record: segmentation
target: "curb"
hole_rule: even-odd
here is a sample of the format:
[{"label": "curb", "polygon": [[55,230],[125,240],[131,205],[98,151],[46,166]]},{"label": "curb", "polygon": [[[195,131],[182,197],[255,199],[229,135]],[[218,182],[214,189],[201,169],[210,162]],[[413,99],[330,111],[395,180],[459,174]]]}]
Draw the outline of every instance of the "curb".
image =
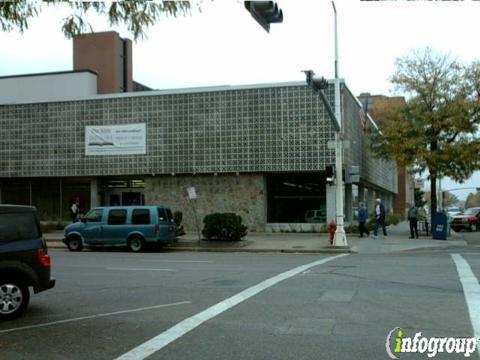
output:
[{"label": "curb", "polygon": [[[331,254],[352,253],[356,253],[349,248],[323,248],[316,250],[287,249],[269,249],[235,248],[210,248],[190,247],[186,246],[180,247],[167,247],[169,246],[163,248],[163,251],[180,252],[205,252],[232,253],[236,252],[237,253],[241,252],[248,253],[277,253],[300,254]],[[67,249],[66,245],[61,242],[57,241],[47,241],[47,245],[49,249]]]},{"label": "curb", "polygon": [[180,251],[187,252],[210,252],[227,253],[232,252],[257,253],[276,253],[299,254],[328,254],[351,253],[355,253],[349,249],[328,249],[310,250],[288,249],[259,249],[237,248],[199,248],[195,247],[187,248],[189,247],[173,248],[165,247],[164,250]]}]

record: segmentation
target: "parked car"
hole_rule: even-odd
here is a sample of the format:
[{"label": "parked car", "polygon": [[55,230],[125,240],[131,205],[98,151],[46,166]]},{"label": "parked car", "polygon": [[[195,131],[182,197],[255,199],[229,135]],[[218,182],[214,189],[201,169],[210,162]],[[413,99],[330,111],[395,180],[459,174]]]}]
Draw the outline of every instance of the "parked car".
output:
[{"label": "parked car", "polygon": [[55,281],[51,276],[51,262],[46,243],[42,237],[41,231],[35,208],[30,206],[0,205],[0,319],[9,319],[19,316],[27,309],[30,298],[30,287],[36,293],[55,287]]},{"label": "parked car", "polygon": [[162,245],[175,241],[176,237],[175,226],[171,210],[162,206],[113,206],[111,207],[97,207],[89,211],[80,222],[73,223],[67,226],[64,231],[64,242],[71,251],[80,251],[84,246],[95,247],[107,247],[128,246],[132,252],[137,252],[142,251],[147,244],[153,244]]},{"label": "parked car", "polygon": [[451,207],[446,209],[447,217],[448,215],[451,219],[452,218],[457,215],[458,215],[463,211],[460,208],[456,207]]},{"label": "parked car", "polygon": [[460,231],[461,229],[465,229],[471,231],[475,230],[476,231],[480,230],[480,207],[475,207],[473,208],[468,208],[463,212],[453,217],[450,224],[451,229],[455,231]]},{"label": "parked car", "polygon": [[319,223],[326,222],[326,214],[325,210],[317,209],[319,210],[307,210],[305,214],[305,221],[308,223]]}]

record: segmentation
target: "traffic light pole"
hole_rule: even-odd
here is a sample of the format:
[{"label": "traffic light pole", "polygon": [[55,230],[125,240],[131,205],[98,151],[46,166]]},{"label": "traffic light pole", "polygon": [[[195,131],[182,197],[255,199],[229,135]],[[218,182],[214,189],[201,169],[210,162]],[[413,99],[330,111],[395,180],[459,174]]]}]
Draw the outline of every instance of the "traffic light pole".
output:
[{"label": "traffic light pole", "polygon": [[334,243],[335,246],[347,246],[347,240],[344,228],[344,207],[343,184],[343,149],[342,126],[341,96],[340,87],[340,83],[338,67],[338,44],[337,21],[337,14],[334,1],[332,1],[333,11],[334,9],[335,57],[335,87],[334,91],[335,95],[335,116],[340,126],[339,130],[335,132],[335,153],[336,187],[336,222],[337,226],[335,234]]}]

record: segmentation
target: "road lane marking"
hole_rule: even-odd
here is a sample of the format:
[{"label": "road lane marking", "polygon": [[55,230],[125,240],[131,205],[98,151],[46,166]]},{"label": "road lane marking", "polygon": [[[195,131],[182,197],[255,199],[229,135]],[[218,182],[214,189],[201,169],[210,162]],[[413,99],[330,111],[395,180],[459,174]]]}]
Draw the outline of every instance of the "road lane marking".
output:
[{"label": "road lane marking", "polygon": [[213,263],[213,261],[206,261],[188,260],[166,260],[156,259],[154,260],[142,260],[140,261],[147,262],[161,262],[178,263]]},{"label": "road lane marking", "polygon": [[142,344],[117,358],[116,360],[135,360],[144,359],[151,355],[205,322],[224,312],[264,290],[282,281],[290,278],[311,268],[348,255],[347,253],[335,256],[326,258],[304,265],[295,268],[263,281],[219,303],[218,303],[195,315],[182,321],[164,332]]},{"label": "road lane marking", "polygon": [[455,263],[463,289],[465,298],[469,312],[470,318],[474,332],[474,337],[479,338],[480,336],[480,286],[478,280],[473,273],[469,264],[460,254],[450,254]]},{"label": "road lane marking", "polygon": [[4,330],[0,330],[0,334],[5,333],[17,331],[37,328],[55,325],[84,320],[92,319],[110,316],[137,312],[156,309],[161,308],[181,305],[186,304],[191,304],[191,301],[183,301],[179,302],[173,303],[153,306],[120,311],[107,313],[99,314],[92,315],[69,319],[67,319],[51,322],[40,324],[33,325],[14,328]]},{"label": "road lane marking", "polygon": [[123,271],[160,271],[175,272],[178,270],[171,269],[167,269],[149,268],[129,268],[111,267],[107,267],[106,270]]}]

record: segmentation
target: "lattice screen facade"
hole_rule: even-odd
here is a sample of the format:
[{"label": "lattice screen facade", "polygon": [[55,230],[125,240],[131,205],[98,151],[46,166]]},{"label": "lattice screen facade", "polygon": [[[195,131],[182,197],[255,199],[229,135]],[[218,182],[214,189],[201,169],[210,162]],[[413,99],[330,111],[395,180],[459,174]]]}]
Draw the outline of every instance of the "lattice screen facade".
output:
[{"label": "lattice screen facade", "polygon": [[[326,111],[317,94],[301,83],[279,85],[173,92],[147,92],[141,95],[103,96],[94,99],[63,102],[8,105],[0,105],[0,178],[27,177],[59,177],[223,173],[246,173],[324,171],[326,165],[335,163],[334,151],[327,148],[327,141],[334,139],[334,129]],[[145,122],[147,155],[85,156],[85,127],[91,125],[119,125]],[[352,97],[344,92],[344,113],[347,137],[357,141],[346,153],[347,163],[362,165],[362,176],[392,191],[390,169],[377,163],[370,165],[369,161],[358,157],[365,152],[365,145],[358,140],[358,107]],[[333,85],[325,93],[333,108]]]},{"label": "lattice screen facade", "polygon": [[[106,98],[97,100],[13,105],[0,106],[0,124],[2,131],[0,142],[0,177],[84,176],[144,174],[177,174],[239,172],[302,171],[323,170],[326,163],[332,163],[334,154],[325,144],[334,136],[327,115],[317,96],[305,86],[284,86],[277,87],[242,89],[237,90]],[[147,154],[123,156],[85,156],[85,125],[114,125],[146,122],[147,132]]]}]

